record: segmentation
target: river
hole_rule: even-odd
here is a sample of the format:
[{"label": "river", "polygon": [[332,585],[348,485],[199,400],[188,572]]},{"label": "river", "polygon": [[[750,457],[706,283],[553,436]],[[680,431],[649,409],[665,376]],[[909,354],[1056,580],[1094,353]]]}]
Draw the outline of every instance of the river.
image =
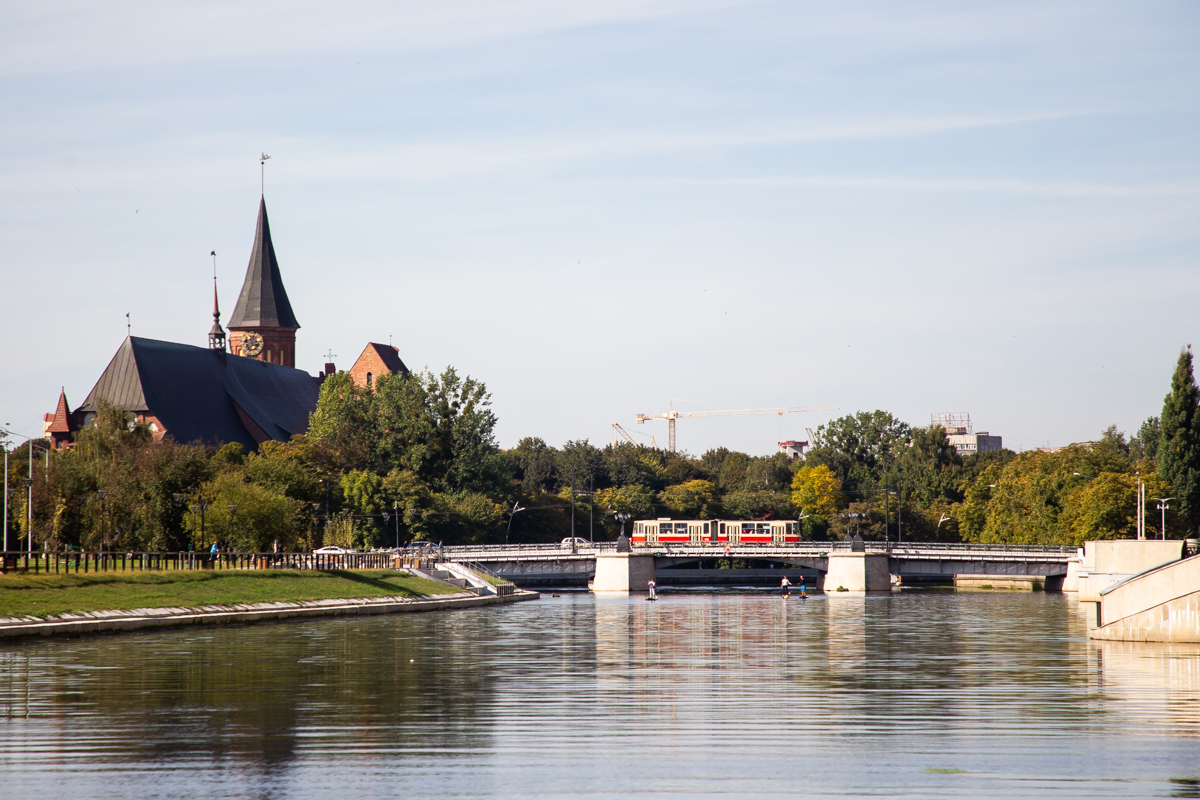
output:
[{"label": "river", "polygon": [[0,796],[15,798],[501,798],[1066,797],[1200,797],[1200,647],[1090,642],[1075,599],[1061,593],[912,591],[886,596],[783,598],[767,593],[683,591],[665,594],[658,603],[577,593],[514,605],[450,612],[177,630],[0,645]]}]

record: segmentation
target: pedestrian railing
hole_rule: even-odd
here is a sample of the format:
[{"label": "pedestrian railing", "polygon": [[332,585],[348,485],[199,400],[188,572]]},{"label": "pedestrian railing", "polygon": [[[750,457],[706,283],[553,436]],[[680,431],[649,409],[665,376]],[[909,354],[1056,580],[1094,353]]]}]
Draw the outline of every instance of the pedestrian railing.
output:
[{"label": "pedestrian railing", "polygon": [[401,556],[387,552],[365,553],[254,553],[232,552],[207,553],[199,552],[125,552],[72,550],[57,552],[8,551],[0,554],[0,573],[50,574],[209,570],[323,570],[388,569],[400,567]]}]

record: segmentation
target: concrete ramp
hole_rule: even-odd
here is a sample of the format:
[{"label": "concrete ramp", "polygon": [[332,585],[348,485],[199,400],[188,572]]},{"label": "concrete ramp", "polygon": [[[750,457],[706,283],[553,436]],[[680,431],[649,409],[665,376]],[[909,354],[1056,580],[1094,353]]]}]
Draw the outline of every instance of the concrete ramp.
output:
[{"label": "concrete ramp", "polygon": [[1146,570],[1105,589],[1100,593],[1097,626],[1088,632],[1092,639],[1161,642],[1200,642],[1200,556],[1193,556]]}]

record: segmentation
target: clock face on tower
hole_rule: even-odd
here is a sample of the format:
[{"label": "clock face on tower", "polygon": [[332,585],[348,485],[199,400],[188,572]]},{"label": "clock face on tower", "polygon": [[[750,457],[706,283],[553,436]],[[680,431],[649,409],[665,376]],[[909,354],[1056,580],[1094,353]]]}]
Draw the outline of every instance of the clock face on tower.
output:
[{"label": "clock face on tower", "polygon": [[242,350],[243,354],[250,357],[254,357],[260,354],[263,349],[263,339],[261,335],[255,332],[251,332],[245,336],[242,342]]}]

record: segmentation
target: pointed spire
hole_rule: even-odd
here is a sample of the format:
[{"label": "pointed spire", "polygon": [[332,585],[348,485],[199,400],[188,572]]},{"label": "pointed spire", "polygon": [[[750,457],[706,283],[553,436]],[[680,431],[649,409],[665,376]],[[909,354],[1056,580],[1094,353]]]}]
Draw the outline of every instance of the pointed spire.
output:
[{"label": "pointed spire", "polygon": [[213,299],[214,303],[213,308],[213,325],[209,333],[209,348],[215,350],[225,351],[226,347],[226,335],[219,322],[220,313],[219,309],[217,285],[216,260],[216,255],[215,250],[210,253],[213,259],[213,272],[214,290]]},{"label": "pointed spire", "polygon": [[260,199],[260,205],[253,249],[243,286],[235,309],[228,322],[231,329],[250,328],[283,328],[298,329],[300,326],[293,313],[281,277],[272,242],[264,199]]},{"label": "pointed spire", "polygon": [[60,393],[56,410],[53,416],[53,420],[47,428],[47,432],[51,433],[66,434],[73,432],[75,429],[73,425],[68,402],[66,397],[64,388]]}]

